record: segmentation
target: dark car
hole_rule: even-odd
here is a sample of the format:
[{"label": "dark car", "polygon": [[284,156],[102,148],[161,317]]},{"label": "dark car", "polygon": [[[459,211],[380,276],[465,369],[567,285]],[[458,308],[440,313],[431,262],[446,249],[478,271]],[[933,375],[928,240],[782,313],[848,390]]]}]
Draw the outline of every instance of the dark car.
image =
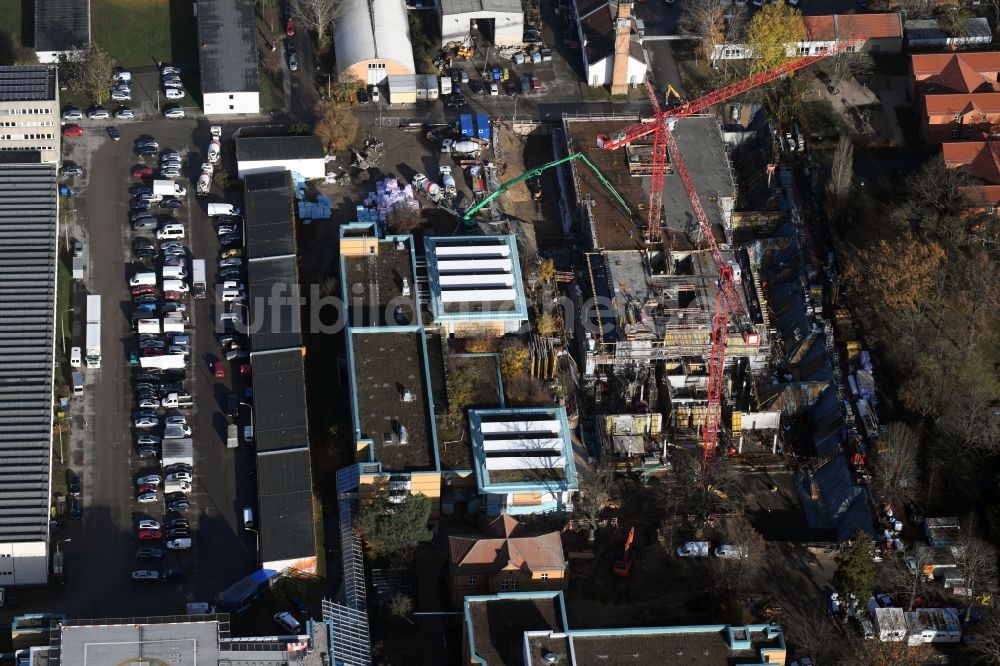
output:
[{"label": "dark car", "polygon": [[162,201],[159,205],[164,208],[171,209],[177,209],[183,206],[183,202],[176,198],[169,198]]},{"label": "dark car", "polygon": [[107,132],[110,138],[114,141],[120,141],[121,136],[117,129],[112,126],[107,127]]},{"label": "dark car", "polygon": [[357,99],[360,104],[365,104],[369,103],[370,99],[367,91],[363,90],[359,90],[357,94]]},{"label": "dark car", "polygon": [[140,184],[131,186],[128,190],[130,195],[135,196],[146,194],[152,194],[152,188],[148,186]]},{"label": "dark car", "polygon": [[136,155],[141,156],[155,156],[158,152],[158,148],[151,146],[145,146],[143,147],[136,147],[134,151]]},{"label": "dark car", "polygon": [[445,103],[446,107],[451,108],[459,108],[465,106],[467,103],[464,97],[460,95],[450,95],[445,99]]},{"label": "dark car", "polygon": [[163,550],[156,548],[139,548],[136,553],[136,561],[152,561],[161,560],[163,557]]},{"label": "dark car", "polygon": [[151,206],[150,202],[146,201],[139,200],[135,200],[130,203],[130,214],[138,213],[143,212],[148,212]]},{"label": "dark car", "polygon": [[70,516],[71,520],[76,521],[80,521],[82,518],[82,501],[78,498],[74,497],[70,499]]},{"label": "dark car", "polygon": [[238,418],[239,412],[239,402],[238,397],[234,394],[228,394],[227,399],[226,414],[232,419]]},{"label": "dark car", "polygon": [[81,482],[79,476],[71,470],[66,470],[67,491],[71,496],[78,497],[81,493]]},{"label": "dark car", "polygon": [[161,579],[165,582],[168,580],[182,580],[184,576],[183,571],[179,569],[168,569],[162,572]]},{"label": "dark car", "polygon": [[477,80],[472,80],[469,84],[470,88],[474,94],[482,94],[485,92],[485,88],[481,82]]},{"label": "dark car", "polygon": [[142,445],[144,446],[137,447],[136,451],[138,456],[141,458],[155,457],[159,455],[160,451],[159,447],[152,445]]},{"label": "dark car", "polygon": [[235,232],[233,233],[227,233],[219,236],[219,240],[220,244],[226,246],[242,246],[242,238],[240,234]]}]

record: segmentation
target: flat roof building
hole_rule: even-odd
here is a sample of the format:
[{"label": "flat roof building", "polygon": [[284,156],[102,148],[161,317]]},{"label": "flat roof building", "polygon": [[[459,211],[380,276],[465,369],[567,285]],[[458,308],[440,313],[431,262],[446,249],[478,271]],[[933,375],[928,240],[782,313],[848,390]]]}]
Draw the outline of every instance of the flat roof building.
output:
[{"label": "flat roof building", "polygon": [[239,178],[243,179],[247,174],[275,171],[288,171],[297,173],[307,179],[317,179],[325,177],[325,153],[322,141],[315,135],[304,135],[300,136],[242,137],[235,139]]},{"label": "flat roof building", "polygon": [[453,237],[429,237],[425,239],[425,254],[429,284],[431,320],[450,335],[472,335],[485,333],[498,336],[518,332],[529,320],[516,242],[512,235],[499,236]]},{"label": "flat roof building", "polygon": [[578,488],[572,442],[565,407],[540,408],[469,409],[469,427],[479,492],[485,497],[487,513],[494,515],[502,513],[520,514],[570,510],[572,495]]},{"label": "flat roof building", "polygon": [[0,158],[7,162],[14,161],[29,163],[40,162],[58,163],[61,158],[61,133],[60,110],[56,67],[44,65],[27,65],[23,66],[0,66],[0,153],[14,152],[20,156],[1,154]]},{"label": "flat roof building", "polygon": [[384,85],[388,76],[399,75],[412,75],[416,74],[410,36],[408,15],[404,0],[359,0],[342,4],[343,11],[334,22],[333,40],[339,74],[353,76],[364,85]]},{"label": "flat roof building", "polygon": [[32,649],[30,666],[88,666],[92,664],[110,664],[140,662],[194,664],[201,666],[220,666],[251,661],[255,666],[324,666],[334,643],[333,629],[327,622],[310,620],[302,624],[297,634],[289,635],[286,629],[272,635],[236,637],[230,635],[231,615],[224,614],[182,615],[136,618],[109,618],[78,620],[51,620],[48,645]]},{"label": "flat roof building", "polygon": [[313,506],[302,339],[294,222],[291,212],[294,198],[289,176],[284,170],[249,175],[245,178],[247,275],[250,360],[254,375],[253,421],[256,455],[260,521],[259,529],[261,562],[265,568],[315,570],[317,545],[313,528]]},{"label": "flat roof building", "polygon": [[523,43],[524,21],[523,9],[520,0],[442,0],[440,4],[442,46],[455,42],[465,41],[472,33],[472,24],[475,23],[477,31],[489,42],[498,47],[509,46],[518,46]]},{"label": "flat roof building", "polygon": [[253,4],[236,0],[200,0],[197,4],[197,13],[201,88],[205,115],[244,115],[260,113],[260,90]]},{"label": "flat roof building", "polygon": [[76,48],[88,46],[91,39],[91,13],[90,0],[35,0],[34,5],[34,46],[40,63],[49,64],[58,63],[64,55]]},{"label": "flat roof building", "polygon": [[464,604],[464,662],[484,666],[540,666],[555,663],[571,666],[615,666],[631,664],[678,663],[712,666],[761,665],[785,666],[787,654],[782,629],[778,625],[758,624],[740,626],[721,624],[688,626],[634,627],[611,629],[573,629],[569,626],[562,592],[513,592],[466,597]]},{"label": "flat roof building", "polygon": [[51,492],[51,460],[53,409],[54,333],[57,270],[58,209],[56,168],[54,164],[0,164],[0,244],[5,250],[0,256],[0,508],[0,586],[40,585],[48,582],[49,509]]}]

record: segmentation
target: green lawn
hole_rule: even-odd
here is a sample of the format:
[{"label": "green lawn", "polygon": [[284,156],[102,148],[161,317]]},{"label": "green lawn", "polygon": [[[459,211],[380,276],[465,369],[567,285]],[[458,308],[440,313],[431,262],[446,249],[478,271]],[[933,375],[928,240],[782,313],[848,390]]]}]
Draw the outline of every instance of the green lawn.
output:
[{"label": "green lawn", "polygon": [[191,3],[184,0],[92,0],[92,28],[94,41],[104,47],[114,57],[118,64],[127,67],[155,64],[159,61],[185,65],[197,64],[197,31]]},{"label": "green lawn", "polygon": [[7,32],[20,37],[22,26],[22,4],[21,0],[0,0],[0,31]]}]

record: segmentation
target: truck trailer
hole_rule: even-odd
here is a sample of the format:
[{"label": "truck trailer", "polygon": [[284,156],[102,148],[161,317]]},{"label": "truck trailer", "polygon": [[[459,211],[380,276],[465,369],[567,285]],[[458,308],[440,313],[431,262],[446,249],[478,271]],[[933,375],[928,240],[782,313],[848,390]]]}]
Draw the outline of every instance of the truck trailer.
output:
[{"label": "truck trailer", "polygon": [[206,298],[207,291],[206,274],[206,265],[204,259],[194,259],[192,263],[192,287],[191,291],[193,298],[202,299]]},{"label": "truck trailer", "polygon": [[86,330],[86,345],[85,360],[87,368],[100,368],[102,359],[101,346],[101,295],[87,295],[86,315],[87,319]]},{"label": "truck trailer", "polygon": [[166,439],[162,441],[161,458],[161,465],[165,468],[177,464],[183,464],[193,466],[193,440],[189,438],[180,438],[178,439]]}]

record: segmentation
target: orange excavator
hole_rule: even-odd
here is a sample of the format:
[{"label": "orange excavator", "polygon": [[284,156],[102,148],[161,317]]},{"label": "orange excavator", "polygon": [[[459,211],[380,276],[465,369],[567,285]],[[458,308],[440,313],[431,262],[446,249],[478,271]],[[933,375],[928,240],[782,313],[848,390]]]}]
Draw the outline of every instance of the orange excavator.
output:
[{"label": "orange excavator", "polygon": [[614,562],[612,570],[615,575],[622,577],[629,577],[632,566],[631,548],[634,538],[635,529],[634,525],[630,530],[624,544],[623,552],[621,557]]}]

